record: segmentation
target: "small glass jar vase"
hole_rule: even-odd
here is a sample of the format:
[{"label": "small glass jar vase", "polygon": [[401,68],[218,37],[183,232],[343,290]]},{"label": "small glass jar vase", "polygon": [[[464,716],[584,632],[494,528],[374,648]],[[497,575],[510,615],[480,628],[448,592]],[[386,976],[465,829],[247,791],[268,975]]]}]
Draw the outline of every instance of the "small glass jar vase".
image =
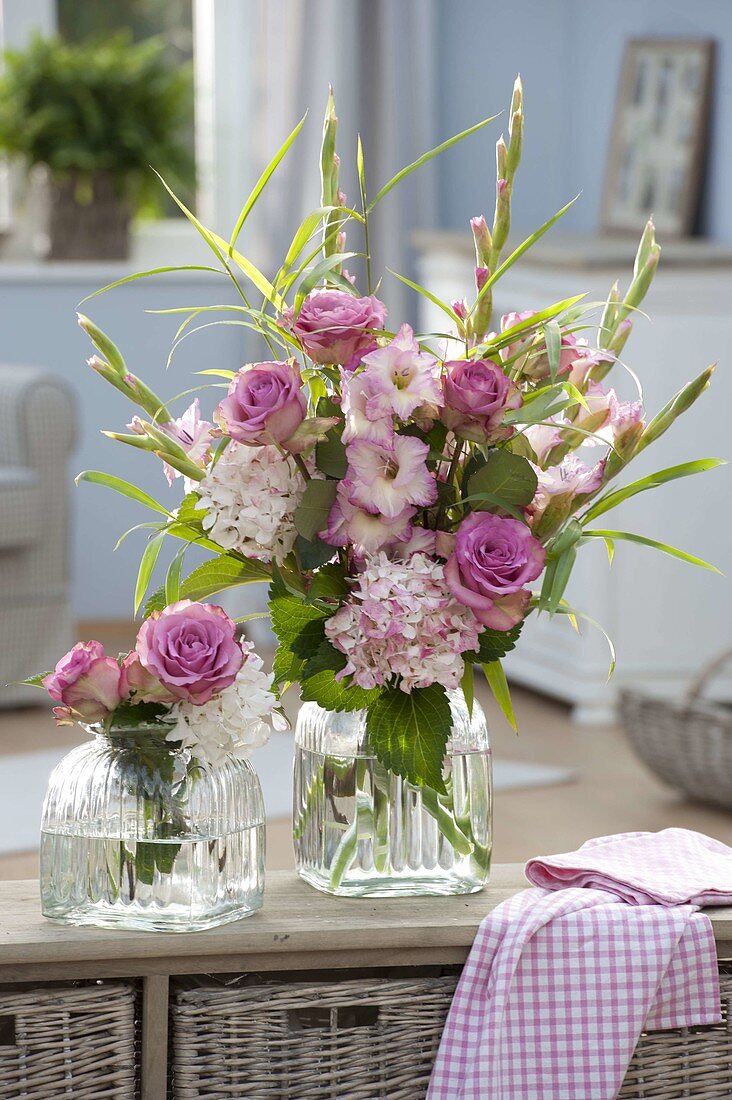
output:
[{"label": "small glass jar vase", "polygon": [[380,765],[368,743],[364,712],[330,712],[313,703],[303,704],[297,721],[294,781],[294,842],[298,875],[317,889],[334,894],[352,896],[446,895],[477,892],[489,878],[492,836],[492,776],[489,737],[484,713],[476,701],[470,717],[462,693],[449,693],[453,727],[444,764],[446,794],[414,786]]},{"label": "small glass jar vase", "polygon": [[40,862],[42,911],[47,918],[70,924],[168,931],[196,931],[247,916],[262,906],[264,883],[264,806],[258,778],[250,762],[227,755],[218,765],[197,761],[189,752],[164,740],[173,725],[157,721],[136,728],[84,726],[94,739],[70,752],[52,773],[43,809]]}]

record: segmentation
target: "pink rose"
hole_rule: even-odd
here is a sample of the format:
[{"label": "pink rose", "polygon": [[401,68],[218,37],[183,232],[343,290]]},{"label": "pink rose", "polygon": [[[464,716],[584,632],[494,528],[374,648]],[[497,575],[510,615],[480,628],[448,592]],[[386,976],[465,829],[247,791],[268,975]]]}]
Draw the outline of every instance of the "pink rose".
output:
[{"label": "pink rose", "polygon": [[503,370],[490,360],[457,360],[446,362],[443,388],[445,405],[440,414],[443,424],[461,438],[483,444],[506,438],[514,431],[509,427],[500,427],[506,410],[519,408],[522,403],[522,397],[518,389],[506,376]]},{"label": "pink rose", "polygon": [[131,696],[134,703],[149,702],[171,703],[175,702],[177,697],[161,681],[157,676],[151,674],[142,664],[138,653],[133,650],[123,659],[121,671],[120,688],[123,697]]},{"label": "pink rose", "polygon": [[545,550],[525,525],[515,519],[481,511],[471,513],[459,526],[454,550],[445,567],[445,580],[450,591],[459,601],[472,609],[475,616],[484,626],[499,630],[508,630],[524,617],[531,594],[524,586],[538,577],[544,568]]},{"label": "pink rose", "polygon": [[243,662],[243,653],[236,636],[236,625],[219,606],[187,600],[181,600],[150,616],[141,626],[135,648],[144,668],[168,687],[175,697],[201,705],[233,683]]},{"label": "pink rose", "polygon": [[53,709],[58,723],[77,721],[93,723],[103,720],[121,702],[120,683],[120,668],[113,658],[105,656],[102,644],[96,640],[84,643],[77,643],[57,664],[54,671],[44,678],[43,684],[52,699],[63,705]]},{"label": "pink rose", "polygon": [[284,322],[301,344],[311,359],[318,363],[340,364],[354,370],[360,360],[360,354],[374,347],[374,330],[382,330],[386,319],[386,306],[373,295],[359,298],[339,289],[317,288],[306,297],[296,318],[290,308],[283,315]]},{"label": "pink rose", "polygon": [[213,418],[234,441],[252,445],[281,444],[288,440],[296,431],[306,416],[307,402],[302,390],[303,382],[298,367],[293,359],[286,362],[266,362],[250,364],[240,370],[229,386],[228,395],[217,408]]}]

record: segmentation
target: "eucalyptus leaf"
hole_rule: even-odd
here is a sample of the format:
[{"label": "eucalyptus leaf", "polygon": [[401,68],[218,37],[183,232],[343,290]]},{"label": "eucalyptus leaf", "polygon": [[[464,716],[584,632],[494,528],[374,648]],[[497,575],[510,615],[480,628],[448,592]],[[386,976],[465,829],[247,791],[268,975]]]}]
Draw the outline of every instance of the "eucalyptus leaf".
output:
[{"label": "eucalyptus leaf", "polygon": [[[470,477],[468,484],[469,495],[473,498],[478,494],[487,494],[514,508],[528,505],[533,499],[536,493],[538,482],[537,476],[528,460],[522,456],[502,448],[490,452],[484,465]],[[489,499],[477,501],[475,508],[487,507]]]},{"label": "eucalyptus leaf", "polygon": [[321,480],[311,479],[307,484],[305,492],[294,514],[293,520],[295,528],[302,537],[310,541],[314,539],[319,532],[327,527],[328,517],[336,498],[337,482],[332,480]]}]

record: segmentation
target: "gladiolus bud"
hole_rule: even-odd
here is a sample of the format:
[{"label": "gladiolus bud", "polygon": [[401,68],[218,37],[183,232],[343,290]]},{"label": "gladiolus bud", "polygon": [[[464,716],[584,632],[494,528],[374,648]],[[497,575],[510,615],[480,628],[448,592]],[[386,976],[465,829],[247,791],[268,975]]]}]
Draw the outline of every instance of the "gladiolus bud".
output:
[{"label": "gladiolus bud", "polygon": [[460,300],[455,300],[451,303],[451,307],[456,314],[463,320],[467,319],[468,309],[465,299]]},{"label": "gladiolus bud", "polygon": [[663,434],[680,415],[688,409],[709,386],[715,367],[713,364],[707,368],[695,379],[682,388],[648,424],[642,434],[635,453],[639,453]]},{"label": "gladiolus bud", "polygon": [[475,269],[475,278],[476,288],[479,293],[490,275],[489,269],[483,266],[477,266]]},{"label": "gladiolus bud", "polygon": [[471,227],[475,244],[476,258],[476,263],[481,266],[488,266],[492,241],[491,234],[486,222],[485,217],[481,215],[470,220]]},{"label": "gladiolus bud", "polygon": [[508,152],[504,137],[502,134],[496,144],[496,155],[497,179],[507,178],[507,154]]},{"label": "gladiolus bud", "polygon": [[98,351],[102,354],[113,370],[123,376],[127,370],[123,356],[112,340],[87,317],[81,313],[77,313],[78,322],[83,331],[87,334]]}]

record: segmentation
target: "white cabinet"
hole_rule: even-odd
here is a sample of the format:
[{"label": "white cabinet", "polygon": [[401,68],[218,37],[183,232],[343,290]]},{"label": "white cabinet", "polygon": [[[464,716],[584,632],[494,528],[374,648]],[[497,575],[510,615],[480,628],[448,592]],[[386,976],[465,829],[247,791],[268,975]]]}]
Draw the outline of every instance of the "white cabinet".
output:
[{"label": "white cabinet", "polygon": [[[571,702],[578,722],[603,722],[612,717],[618,689],[629,684],[662,693],[681,693],[699,667],[732,643],[732,593],[729,580],[642,547],[618,542],[612,568],[600,539],[597,545],[583,546],[566,596],[574,606],[601,622],[615,642],[619,661],[614,677],[607,685],[608,651],[602,636],[586,624],[578,638],[564,618],[529,620],[519,650],[506,659],[507,671],[513,680]],[[654,414],[675,391],[710,362],[720,361],[711,387],[663,438],[636,460],[619,484],[655,470],[697,457],[730,455],[732,408],[732,253],[701,242],[686,242],[665,249],[655,283],[644,304],[651,320],[638,315],[623,357],[642,380],[647,411]],[[645,492],[599,520],[597,526],[638,532],[682,548],[716,564],[727,575],[732,564],[732,498],[729,467]],[[521,261],[496,285],[496,317],[509,310],[538,309],[574,294],[587,292],[589,300],[603,300],[616,276],[627,286],[632,264],[633,246],[621,241],[576,241],[545,247],[534,262]],[[420,281],[445,301],[472,294],[472,261],[468,235],[459,244],[453,234],[431,234],[420,239]],[[444,331],[444,315],[423,300],[420,329]],[[626,397],[633,395],[624,371],[617,366],[609,379]],[[732,699],[732,675],[717,682],[716,696]]]}]

